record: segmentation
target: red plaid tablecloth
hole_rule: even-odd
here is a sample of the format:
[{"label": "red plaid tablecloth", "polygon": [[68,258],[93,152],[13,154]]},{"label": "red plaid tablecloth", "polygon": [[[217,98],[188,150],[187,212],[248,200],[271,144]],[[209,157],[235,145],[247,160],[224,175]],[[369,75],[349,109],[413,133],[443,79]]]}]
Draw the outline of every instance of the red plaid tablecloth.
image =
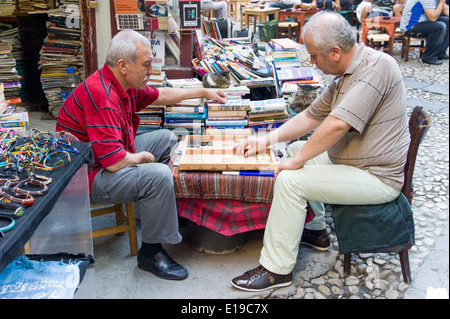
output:
[{"label": "red plaid tablecloth", "polygon": [[[180,171],[178,167],[174,165],[173,173],[175,192],[177,200],[177,207],[179,215],[192,221],[199,225],[206,227],[223,235],[229,236],[253,230],[264,228],[267,220],[273,195],[274,177],[225,175],[220,172],[204,171]],[[308,204],[306,223],[316,216]]]}]

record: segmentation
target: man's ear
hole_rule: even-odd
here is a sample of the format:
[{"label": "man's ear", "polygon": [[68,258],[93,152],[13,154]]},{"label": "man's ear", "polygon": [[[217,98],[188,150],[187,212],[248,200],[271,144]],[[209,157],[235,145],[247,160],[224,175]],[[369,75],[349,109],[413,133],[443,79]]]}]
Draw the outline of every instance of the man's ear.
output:
[{"label": "man's ear", "polygon": [[336,46],[335,46],[331,49],[330,56],[335,62],[336,62],[340,60],[342,56],[342,51],[340,47]]},{"label": "man's ear", "polygon": [[117,63],[117,68],[120,72],[122,75],[126,75],[128,70],[127,63],[127,61],[123,59],[119,59]]}]

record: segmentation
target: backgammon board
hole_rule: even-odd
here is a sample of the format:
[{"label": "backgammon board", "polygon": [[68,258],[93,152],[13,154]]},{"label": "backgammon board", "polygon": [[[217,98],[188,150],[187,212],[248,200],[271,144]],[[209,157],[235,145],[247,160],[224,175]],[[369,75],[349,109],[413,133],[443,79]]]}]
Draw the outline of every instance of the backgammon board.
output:
[{"label": "backgammon board", "polygon": [[183,142],[182,153],[179,162],[179,170],[196,170],[219,171],[242,171],[249,170],[272,171],[276,169],[277,165],[277,161],[272,148],[266,148],[264,152],[260,152],[255,156],[250,156],[246,158],[243,156],[237,156],[236,152],[233,148],[237,140],[245,138],[247,136],[215,135],[195,135],[191,136],[186,136]]}]

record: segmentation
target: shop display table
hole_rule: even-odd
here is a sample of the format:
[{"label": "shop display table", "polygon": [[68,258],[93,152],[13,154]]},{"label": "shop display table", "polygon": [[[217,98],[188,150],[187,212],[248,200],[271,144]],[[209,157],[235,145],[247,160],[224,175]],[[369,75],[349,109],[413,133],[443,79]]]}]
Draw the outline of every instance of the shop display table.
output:
[{"label": "shop display table", "polygon": [[[280,22],[285,22],[287,17],[291,17],[295,18],[299,21],[300,25],[300,33],[302,29],[306,22],[306,18],[311,16],[320,11],[320,9],[308,10],[288,9],[284,9],[279,11]],[[300,36],[299,42],[303,44],[303,41]]]},{"label": "shop display table", "polygon": [[[30,241],[30,252],[34,254],[43,253],[52,253],[61,252],[61,247],[70,247],[80,233],[86,237],[86,241],[76,247],[72,246],[75,251],[65,248],[67,252],[92,254],[92,241],[90,225],[89,204],[89,194],[87,176],[87,165],[91,160],[92,154],[90,144],[72,141],[72,145],[79,150],[78,154],[71,153],[71,162],[52,171],[46,171],[36,170],[36,174],[44,175],[52,179],[46,194],[42,196],[36,196],[32,205],[24,208],[24,215],[15,219],[15,226],[0,238],[0,271],[19,255],[26,243]],[[59,246],[50,251],[43,248],[50,245]],[[20,145],[19,138],[16,145]],[[58,206],[58,212],[54,211]]]},{"label": "shop display table", "polygon": [[[173,174],[178,213],[182,217],[225,236],[231,236],[244,233],[248,231],[266,228],[265,227],[273,196],[274,177],[266,176],[252,176],[230,175],[212,171],[181,171],[178,166],[173,166]],[[308,204],[308,214],[306,222],[314,218],[314,213]]]},{"label": "shop display table", "polygon": [[368,31],[372,28],[384,28],[389,36],[390,40],[389,41],[389,49],[388,53],[392,56],[393,52],[393,47],[395,35],[395,31],[400,25],[401,17],[394,17],[379,16],[375,17],[366,19],[362,19],[361,24],[362,22],[362,40],[366,46],[367,44],[367,37]]},{"label": "shop display table", "polygon": [[173,166],[173,174],[175,191],[179,215],[200,225],[226,236],[231,236],[251,230],[264,229],[273,196],[274,177],[265,176],[250,176],[226,175],[221,172],[205,171],[181,171],[178,166]]},{"label": "shop display table", "polygon": [[275,15],[274,21],[279,19],[279,13],[280,9],[278,8],[245,8],[243,9],[245,20],[245,24],[249,29],[249,20],[250,16],[253,16],[255,21],[254,22],[254,34],[256,34],[257,20],[258,18],[259,23],[263,23],[267,20],[267,16],[273,14]]}]

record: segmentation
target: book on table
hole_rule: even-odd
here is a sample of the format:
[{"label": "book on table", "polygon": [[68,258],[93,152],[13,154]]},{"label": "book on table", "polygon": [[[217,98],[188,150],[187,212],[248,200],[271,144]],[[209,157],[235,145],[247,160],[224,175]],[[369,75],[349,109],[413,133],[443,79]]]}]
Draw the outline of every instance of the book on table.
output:
[{"label": "book on table", "polygon": [[285,82],[284,81],[305,80],[312,80],[313,78],[312,69],[307,67],[299,67],[295,68],[282,68],[276,71],[278,75],[279,81]]}]

